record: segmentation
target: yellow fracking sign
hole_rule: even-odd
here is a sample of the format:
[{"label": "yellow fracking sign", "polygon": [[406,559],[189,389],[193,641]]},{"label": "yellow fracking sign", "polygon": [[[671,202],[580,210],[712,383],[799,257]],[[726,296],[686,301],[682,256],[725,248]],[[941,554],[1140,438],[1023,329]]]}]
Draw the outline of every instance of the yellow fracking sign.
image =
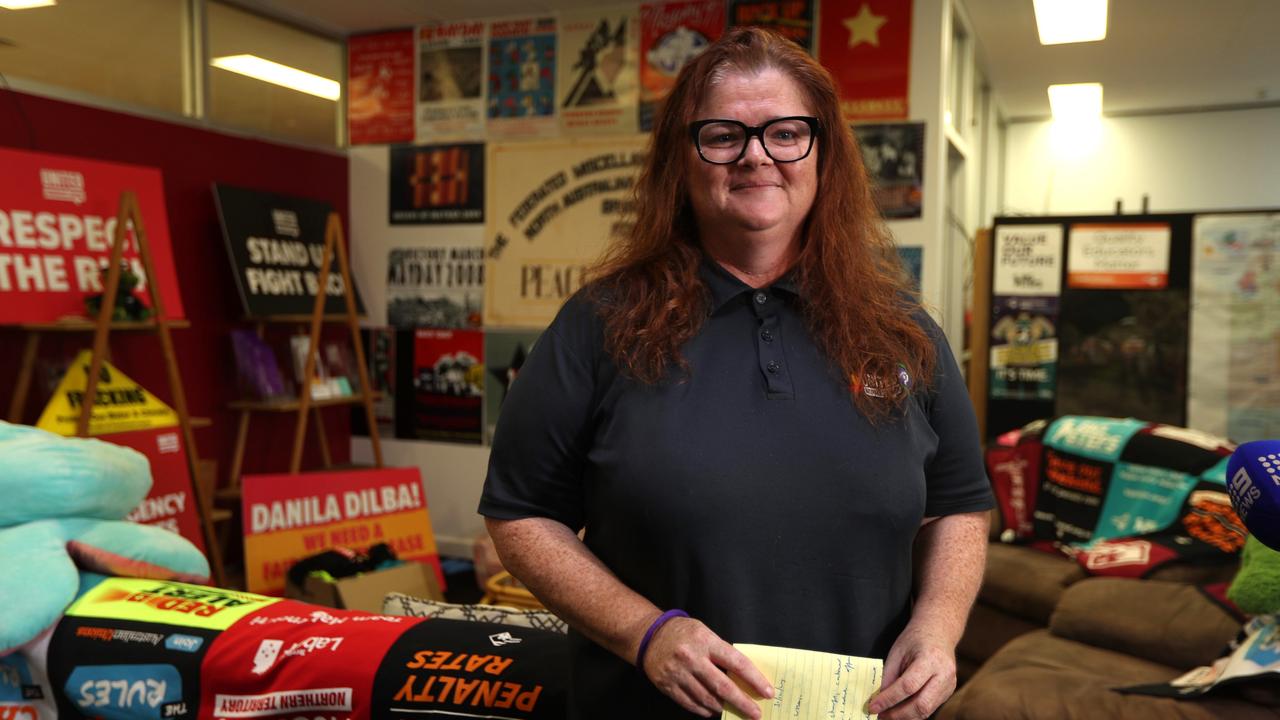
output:
[{"label": "yellow fracking sign", "polygon": [[[100,370],[95,399],[92,409],[88,435],[94,436],[111,433],[176,426],[180,421],[173,410],[105,360]],[[60,435],[74,436],[83,405],[91,359],[91,352],[86,350],[79,353],[69,368],[37,422],[37,427]]]}]

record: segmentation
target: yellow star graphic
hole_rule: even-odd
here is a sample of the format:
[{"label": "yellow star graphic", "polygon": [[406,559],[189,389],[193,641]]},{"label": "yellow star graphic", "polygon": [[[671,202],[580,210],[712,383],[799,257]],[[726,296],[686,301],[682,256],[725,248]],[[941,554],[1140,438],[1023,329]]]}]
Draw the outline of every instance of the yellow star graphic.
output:
[{"label": "yellow star graphic", "polygon": [[850,32],[848,47],[853,48],[863,42],[879,47],[878,30],[888,21],[887,17],[874,15],[867,3],[863,3],[858,15],[844,19],[843,23]]}]

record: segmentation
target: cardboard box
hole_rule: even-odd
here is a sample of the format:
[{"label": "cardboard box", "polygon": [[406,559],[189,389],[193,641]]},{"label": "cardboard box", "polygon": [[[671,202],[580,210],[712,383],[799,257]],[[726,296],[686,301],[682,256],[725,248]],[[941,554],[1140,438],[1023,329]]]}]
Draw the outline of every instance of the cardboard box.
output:
[{"label": "cardboard box", "polygon": [[285,591],[286,597],[313,604],[336,608],[381,613],[385,596],[391,592],[403,593],[411,596],[439,600],[444,599],[432,567],[418,562],[409,561],[395,567],[345,578],[330,583],[316,577],[307,577],[301,587],[288,582]]}]

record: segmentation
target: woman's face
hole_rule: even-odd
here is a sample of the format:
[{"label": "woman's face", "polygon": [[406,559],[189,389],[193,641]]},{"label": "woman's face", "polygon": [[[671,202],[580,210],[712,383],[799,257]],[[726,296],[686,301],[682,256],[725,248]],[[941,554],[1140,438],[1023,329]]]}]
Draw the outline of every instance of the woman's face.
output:
[{"label": "woman's face", "polygon": [[[690,202],[703,238],[739,237],[744,233],[763,233],[784,237],[789,241],[796,240],[814,200],[817,183],[817,155],[820,150],[816,139],[809,156],[797,162],[777,163],[768,157],[757,138],[752,137],[742,158],[733,164],[719,165],[703,162],[691,140],[686,151]],[[780,117],[813,115],[797,83],[777,70],[768,69],[758,74],[729,74],[712,87],[694,113],[694,121],[706,119],[733,119],[754,127]]]}]

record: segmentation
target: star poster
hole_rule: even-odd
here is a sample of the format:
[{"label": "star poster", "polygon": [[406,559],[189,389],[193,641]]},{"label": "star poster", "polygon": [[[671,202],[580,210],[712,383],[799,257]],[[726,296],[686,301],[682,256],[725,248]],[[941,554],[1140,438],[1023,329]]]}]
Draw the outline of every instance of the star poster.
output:
[{"label": "star poster", "polygon": [[517,377],[528,355],[532,350],[542,331],[532,330],[497,329],[484,332],[484,353],[486,368],[484,380],[484,394],[485,444],[491,444],[494,435],[503,401]]},{"label": "star poster", "polygon": [[836,81],[843,113],[847,120],[897,119],[906,118],[909,113],[910,55],[912,0],[824,0],[820,30],[820,60],[831,72]]}]

